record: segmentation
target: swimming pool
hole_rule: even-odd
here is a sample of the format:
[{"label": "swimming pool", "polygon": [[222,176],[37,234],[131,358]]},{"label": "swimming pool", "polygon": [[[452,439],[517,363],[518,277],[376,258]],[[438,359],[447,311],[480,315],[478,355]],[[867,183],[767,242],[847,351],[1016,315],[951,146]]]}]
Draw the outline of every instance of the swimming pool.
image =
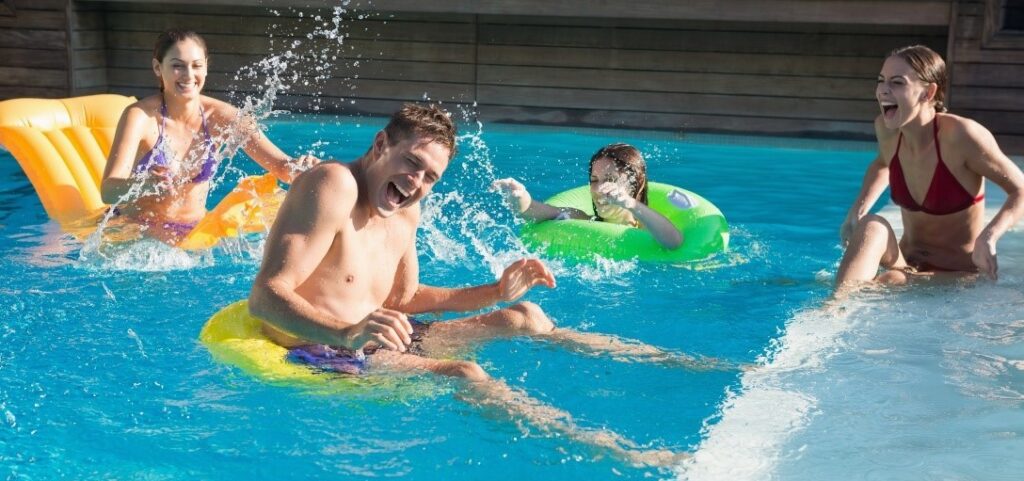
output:
[{"label": "swimming pool", "polygon": [[[876,479],[941,478],[1012,479],[1024,466],[1017,455],[1024,446],[1022,351],[1024,291],[1024,241],[1010,232],[1000,245],[1001,282],[867,293],[830,310],[823,307],[839,255],[837,230],[874,150],[871,144],[492,125],[461,139],[459,156],[427,202],[419,239],[422,281],[449,286],[488,282],[522,251],[514,237],[515,222],[486,187],[495,176],[520,178],[539,199],[584,182],[587,160],[598,147],[618,140],[633,143],[647,155],[651,179],[687,187],[718,204],[732,225],[731,252],[686,268],[618,261],[579,265],[552,260],[559,287],[528,294],[560,325],[636,339],[673,350],[762,366],[754,370],[697,372],[583,356],[528,339],[495,340],[472,353],[488,372],[547,404],[569,411],[583,428],[607,428],[650,448],[694,452],[694,458],[673,469],[636,468],[569,440],[456,399],[454,387],[439,379],[425,395],[327,396],[259,382],[214,360],[196,339],[203,324],[218,308],[246,296],[258,266],[259,238],[230,244],[198,258],[150,245],[80,259],[82,247],[47,220],[27,181],[8,154],[0,153],[0,365],[0,465],[6,479],[97,478],[193,479],[367,478],[448,479]],[[269,135],[287,152],[312,149],[328,158],[353,159],[367,146],[382,120],[298,116],[272,122]],[[222,196],[239,170],[257,172],[253,164],[238,160],[213,197]],[[990,188],[990,208],[1002,198]]]}]

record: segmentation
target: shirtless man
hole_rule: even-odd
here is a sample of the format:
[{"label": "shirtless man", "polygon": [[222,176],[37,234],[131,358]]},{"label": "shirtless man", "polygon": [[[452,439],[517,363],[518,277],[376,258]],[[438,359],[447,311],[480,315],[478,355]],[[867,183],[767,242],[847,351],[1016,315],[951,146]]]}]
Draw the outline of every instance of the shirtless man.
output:
[{"label": "shirtless man", "polygon": [[[554,287],[555,281],[549,270],[538,260],[521,260],[508,267],[498,283],[469,288],[448,289],[419,284],[415,234],[420,218],[420,200],[427,195],[446,169],[454,151],[455,127],[442,110],[407,105],[377,134],[369,151],[352,164],[325,163],[294,182],[267,240],[265,257],[250,296],[250,313],[264,320],[264,329],[271,339],[287,348],[311,343],[342,347],[354,351],[369,346],[385,348],[377,351],[373,359],[394,368],[421,369],[478,380],[487,377],[477,364],[465,361],[432,359],[407,353],[414,333],[407,314],[443,311],[471,311],[516,299],[538,284]],[[434,327],[431,331],[457,331],[468,336],[530,334],[552,331],[553,325],[536,304],[520,303],[503,309]]]},{"label": "shirtless man", "polygon": [[538,260],[521,260],[510,265],[496,283],[476,287],[449,289],[419,284],[415,234],[420,218],[419,202],[441,178],[454,152],[455,128],[447,114],[435,106],[405,105],[375,137],[370,149],[352,164],[324,163],[295,179],[267,239],[265,257],[249,298],[250,313],[264,321],[264,330],[271,339],[285,347],[300,349],[311,344],[335,347],[330,357],[351,356],[357,373],[364,369],[362,349],[371,348],[371,367],[405,371],[426,371],[468,379],[471,396],[481,403],[525,417],[543,429],[560,431],[579,441],[598,446],[633,463],[660,464],[676,458],[666,451],[642,451],[633,443],[605,430],[588,430],[576,426],[569,415],[534,400],[499,381],[493,380],[473,361],[429,358],[431,342],[463,343],[476,339],[520,335],[541,335],[585,351],[601,350],[620,355],[635,355],[671,364],[674,356],[651,347],[626,342],[610,337],[556,328],[539,307],[527,301],[469,318],[431,324],[421,343],[408,314],[443,311],[472,311],[519,298],[535,285],[556,286],[551,272]]}]

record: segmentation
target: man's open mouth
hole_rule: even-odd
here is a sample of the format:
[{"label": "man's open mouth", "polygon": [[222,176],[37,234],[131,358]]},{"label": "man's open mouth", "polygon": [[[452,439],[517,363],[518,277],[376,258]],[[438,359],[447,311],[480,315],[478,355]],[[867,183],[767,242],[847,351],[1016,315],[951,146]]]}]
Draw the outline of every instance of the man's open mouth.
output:
[{"label": "man's open mouth", "polygon": [[386,191],[387,200],[395,206],[401,206],[411,195],[393,182],[389,182]]}]

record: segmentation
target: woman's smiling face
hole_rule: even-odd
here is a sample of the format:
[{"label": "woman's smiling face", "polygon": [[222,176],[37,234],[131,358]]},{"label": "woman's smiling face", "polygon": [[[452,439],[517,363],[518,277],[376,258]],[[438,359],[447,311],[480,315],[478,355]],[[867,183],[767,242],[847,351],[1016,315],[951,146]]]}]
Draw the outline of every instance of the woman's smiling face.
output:
[{"label": "woman's smiling face", "polygon": [[154,58],[153,67],[155,73],[161,81],[165,95],[188,97],[194,97],[199,96],[207,75],[207,53],[204,47],[194,40],[188,38],[174,44],[167,52],[159,63]]},{"label": "woman's smiling face", "polygon": [[883,116],[883,120],[887,128],[896,129],[906,125],[911,119],[915,118],[926,108],[934,108],[932,100],[935,92],[935,85],[922,81],[911,65],[899,56],[891,56],[886,59],[878,76],[876,90],[876,97]]}]

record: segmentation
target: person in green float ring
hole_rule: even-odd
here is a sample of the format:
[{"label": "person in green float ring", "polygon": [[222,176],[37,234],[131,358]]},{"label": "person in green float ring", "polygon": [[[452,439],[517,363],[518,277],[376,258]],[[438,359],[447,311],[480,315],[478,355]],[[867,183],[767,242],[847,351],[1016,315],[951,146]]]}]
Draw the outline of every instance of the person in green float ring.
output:
[{"label": "person in green float ring", "polygon": [[576,219],[587,219],[631,226],[647,230],[662,247],[671,250],[678,248],[684,241],[681,231],[665,216],[648,207],[648,193],[649,189],[645,162],[639,150],[625,143],[615,143],[603,147],[594,154],[590,161],[590,189],[595,215],[591,216],[581,210],[569,207],[556,207],[533,199],[523,184],[512,178],[501,179],[494,182],[494,186],[504,194],[512,210],[524,218],[533,221]]}]

